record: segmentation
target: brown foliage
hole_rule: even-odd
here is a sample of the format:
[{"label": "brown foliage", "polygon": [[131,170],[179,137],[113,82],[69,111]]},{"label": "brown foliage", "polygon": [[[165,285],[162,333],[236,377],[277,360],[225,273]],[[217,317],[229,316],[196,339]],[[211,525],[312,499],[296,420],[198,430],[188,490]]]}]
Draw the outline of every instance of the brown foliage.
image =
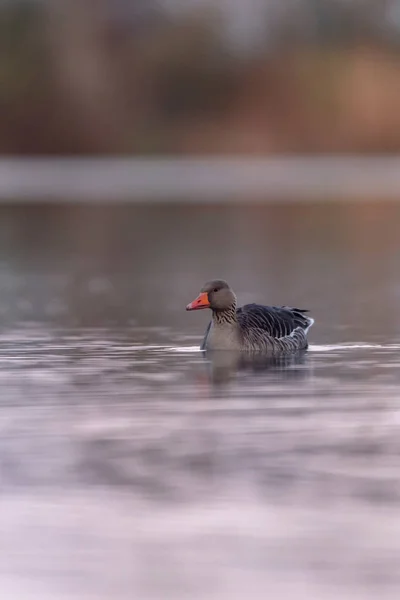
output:
[{"label": "brown foliage", "polygon": [[240,60],[228,54],[219,36],[215,20],[203,15],[172,22],[159,20],[146,30],[133,33],[129,27],[117,27],[107,19],[101,4],[78,0],[47,3],[47,13],[25,7],[2,12],[0,25],[0,152],[25,154],[142,153],[225,153],[254,154],[280,152],[387,152],[400,150],[400,85],[399,81],[400,55],[396,49],[368,44],[343,47],[311,46],[286,47],[276,52]]}]

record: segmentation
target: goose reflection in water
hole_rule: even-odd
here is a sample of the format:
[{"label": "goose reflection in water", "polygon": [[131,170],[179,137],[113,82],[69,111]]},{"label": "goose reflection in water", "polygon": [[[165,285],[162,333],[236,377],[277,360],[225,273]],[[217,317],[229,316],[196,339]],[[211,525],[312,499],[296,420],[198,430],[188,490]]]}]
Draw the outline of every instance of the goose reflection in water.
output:
[{"label": "goose reflection in water", "polygon": [[238,376],[250,373],[254,375],[261,375],[277,377],[284,381],[297,379],[301,380],[309,377],[311,365],[307,350],[300,351],[291,355],[277,356],[269,356],[258,354],[246,353],[232,350],[222,351],[203,350],[202,354],[207,363],[207,371],[211,382],[217,384],[227,383],[237,378]]}]

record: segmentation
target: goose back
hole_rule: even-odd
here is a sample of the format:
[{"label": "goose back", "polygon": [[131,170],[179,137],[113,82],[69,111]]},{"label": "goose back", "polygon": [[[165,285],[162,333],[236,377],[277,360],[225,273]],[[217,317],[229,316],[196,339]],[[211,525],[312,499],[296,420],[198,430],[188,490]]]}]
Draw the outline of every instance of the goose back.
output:
[{"label": "goose back", "polygon": [[281,338],[289,335],[298,327],[305,329],[310,325],[310,320],[304,313],[308,312],[307,310],[282,306],[284,307],[266,306],[253,303],[247,304],[237,309],[237,319],[242,330],[246,331],[255,328],[260,329],[273,338]]},{"label": "goose back", "polygon": [[[266,306],[253,303],[242,306],[236,310],[237,325],[240,337],[241,350],[261,352],[273,355],[289,354],[308,347],[307,333],[314,321],[306,315],[307,309],[287,307]],[[210,338],[210,331],[213,324],[211,320],[208,326],[201,347],[202,351],[206,349]]]}]

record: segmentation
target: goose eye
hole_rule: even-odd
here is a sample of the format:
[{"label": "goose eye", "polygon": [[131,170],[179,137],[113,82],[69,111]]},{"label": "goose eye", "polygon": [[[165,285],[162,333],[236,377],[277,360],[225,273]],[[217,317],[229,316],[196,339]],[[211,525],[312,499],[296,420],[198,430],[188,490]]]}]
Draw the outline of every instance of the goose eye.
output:
[{"label": "goose eye", "polygon": [[214,292],[218,292],[218,288],[214,288],[213,291]]}]

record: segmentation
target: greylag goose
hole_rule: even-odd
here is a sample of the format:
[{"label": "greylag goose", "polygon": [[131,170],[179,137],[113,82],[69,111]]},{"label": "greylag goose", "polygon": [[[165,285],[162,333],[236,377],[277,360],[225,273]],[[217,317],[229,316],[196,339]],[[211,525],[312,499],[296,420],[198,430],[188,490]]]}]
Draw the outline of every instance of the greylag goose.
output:
[{"label": "greylag goose", "polygon": [[185,308],[189,311],[208,308],[212,310],[212,319],[208,326],[201,346],[201,350],[236,350],[273,356],[290,354],[308,348],[307,333],[315,321],[305,315],[306,310],[288,307],[265,306],[253,303],[237,308],[237,301],[235,293],[224,280],[213,280],[204,285],[198,297]]}]

